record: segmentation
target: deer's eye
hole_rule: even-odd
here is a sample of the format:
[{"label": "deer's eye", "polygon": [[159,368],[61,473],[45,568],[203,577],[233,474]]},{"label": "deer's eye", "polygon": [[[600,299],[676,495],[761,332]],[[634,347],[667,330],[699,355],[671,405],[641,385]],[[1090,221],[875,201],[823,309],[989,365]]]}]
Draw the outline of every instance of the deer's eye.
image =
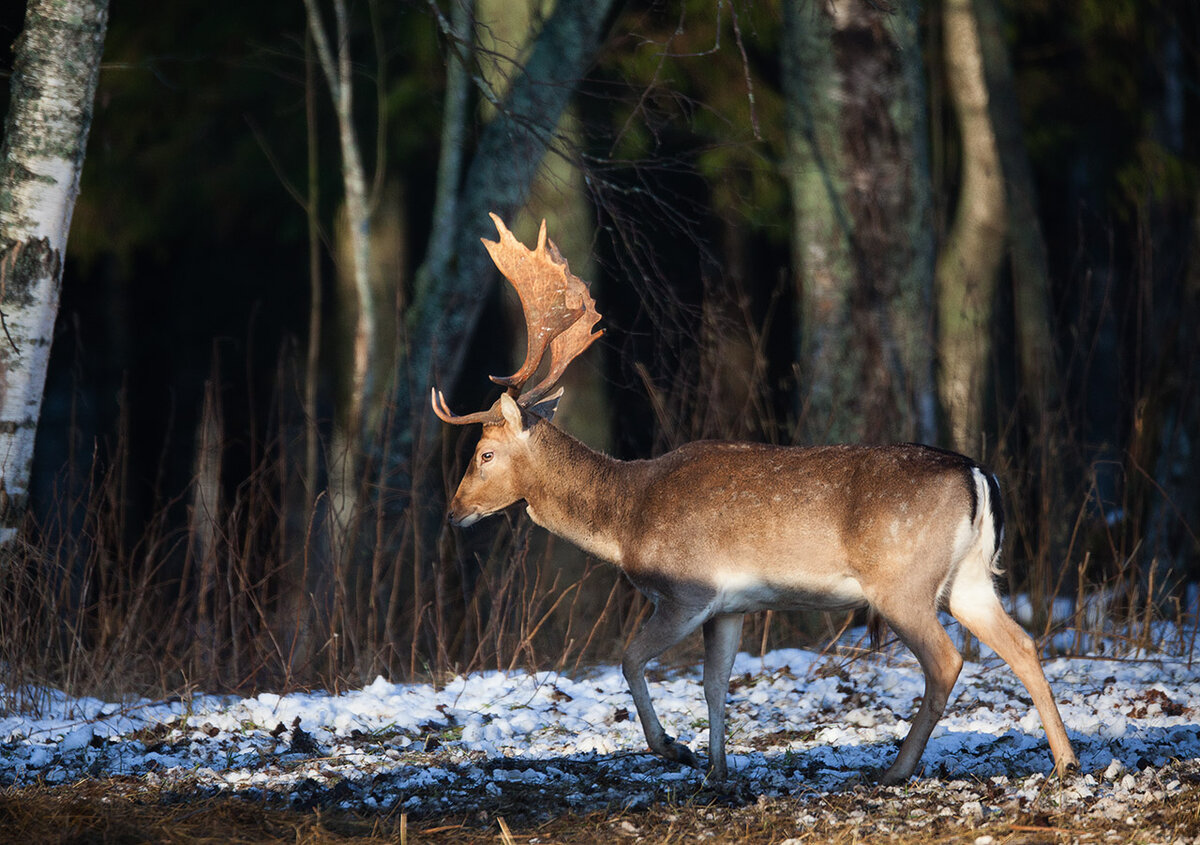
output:
[{"label": "deer's eye", "polygon": [[486,451],[480,454],[480,463],[486,463],[490,461],[494,458],[494,451]]}]

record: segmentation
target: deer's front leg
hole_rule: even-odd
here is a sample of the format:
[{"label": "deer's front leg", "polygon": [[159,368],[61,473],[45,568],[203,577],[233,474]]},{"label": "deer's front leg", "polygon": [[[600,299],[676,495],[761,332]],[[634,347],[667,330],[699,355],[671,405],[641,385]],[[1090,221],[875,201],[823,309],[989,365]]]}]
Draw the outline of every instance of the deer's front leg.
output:
[{"label": "deer's front leg", "polygon": [[662,598],[651,617],[636,634],[623,658],[622,667],[650,749],[669,760],[700,768],[699,761],[688,747],[677,742],[665,732],[654,710],[645,677],[645,668],[648,662],[682,639],[704,621],[706,609],[688,608]]},{"label": "deer's front leg", "polygon": [[705,651],[703,682],[709,717],[709,763],[712,779],[719,782],[727,777],[727,765],[725,749],[725,710],[731,671],[741,636],[744,614],[736,613],[718,615],[706,621],[703,628]]}]

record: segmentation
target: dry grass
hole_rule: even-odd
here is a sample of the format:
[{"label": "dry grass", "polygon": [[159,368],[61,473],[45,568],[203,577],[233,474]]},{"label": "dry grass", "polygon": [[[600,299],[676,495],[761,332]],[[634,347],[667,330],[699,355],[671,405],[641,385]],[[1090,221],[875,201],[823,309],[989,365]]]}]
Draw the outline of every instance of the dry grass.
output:
[{"label": "dry grass", "polygon": [[0,839],[11,842],[40,843],[218,843],[301,842],[324,843],[355,842],[394,842],[393,830],[383,820],[358,818],[350,815],[333,816],[273,808],[227,797],[199,798],[172,801],[170,795],[123,794],[122,790],[101,781],[51,789],[43,788],[9,789],[0,794]]},{"label": "dry grass", "polygon": [[11,789],[0,792],[0,840],[27,843],[340,843],[344,842],[547,843],[635,842],[848,843],[885,841],[921,845],[937,843],[973,843],[983,836],[1008,845],[1042,843],[1130,842],[1193,843],[1200,840],[1200,784],[1193,783],[1168,800],[1141,805],[1128,818],[1114,820],[1013,805],[1003,807],[1001,816],[977,827],[951,817],[934,817],[926,813],[927,790],[900,797],[866,788],[829,796],[798,795],[794,797],[752,801],[709,795],[686,803],[656,805],[644,811],[560,816],[545,822],[521,824],[528,807],[471,817],[412,820],[402,815],[373,815],[332,810],[310,811],[284,809],[231,796],[195,797],[145,789],[134,784],[93,781],[64,787]]}]

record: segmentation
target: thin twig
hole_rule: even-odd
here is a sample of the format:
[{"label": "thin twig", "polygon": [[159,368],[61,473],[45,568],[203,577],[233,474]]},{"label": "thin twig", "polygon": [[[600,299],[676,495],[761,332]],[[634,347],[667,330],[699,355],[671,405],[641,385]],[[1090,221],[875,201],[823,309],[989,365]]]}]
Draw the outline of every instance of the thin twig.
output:
[{"label": "thin twig", "polygon": [[730,8],[732,24],[736,42],[742,59],[743,69],[749,107],[751,124],[755,140],[763,141],[759,126],[756,107],[754,88],[747,55],[741,33],[736,7],[736,2],[730,2]]},{"label": "thin twig", "polygon": [[7,323],[7,315],[0,309],[0,325],[3,329],[4,334],[9,343],[12,347],[16,355],[20,356],[21,352],[10,332]]}]

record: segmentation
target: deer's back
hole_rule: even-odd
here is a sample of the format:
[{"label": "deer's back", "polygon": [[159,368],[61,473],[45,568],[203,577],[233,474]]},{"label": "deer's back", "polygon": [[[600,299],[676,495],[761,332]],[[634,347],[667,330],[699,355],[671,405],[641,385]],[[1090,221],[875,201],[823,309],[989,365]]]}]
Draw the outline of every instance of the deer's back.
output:
[{"label": "deer's back", "polygon": [[741,589],[796,589],[801,595],[807,591],[844,594],[849,605],[862,598],[855,584],[867,571],[882,566],[898,566],[902,559],[941,554],[940,537],[951,538],[975,517],[973,463],[963,456],[913,444],[878,447],[851,446],[793,447],[701,441],[689,444],[648,463],[650,479],[633,528],[639,546],[625,555],[632,578],[641,566],[668,567],[678,575],[687,571],[710,586],[726,583]]}]

